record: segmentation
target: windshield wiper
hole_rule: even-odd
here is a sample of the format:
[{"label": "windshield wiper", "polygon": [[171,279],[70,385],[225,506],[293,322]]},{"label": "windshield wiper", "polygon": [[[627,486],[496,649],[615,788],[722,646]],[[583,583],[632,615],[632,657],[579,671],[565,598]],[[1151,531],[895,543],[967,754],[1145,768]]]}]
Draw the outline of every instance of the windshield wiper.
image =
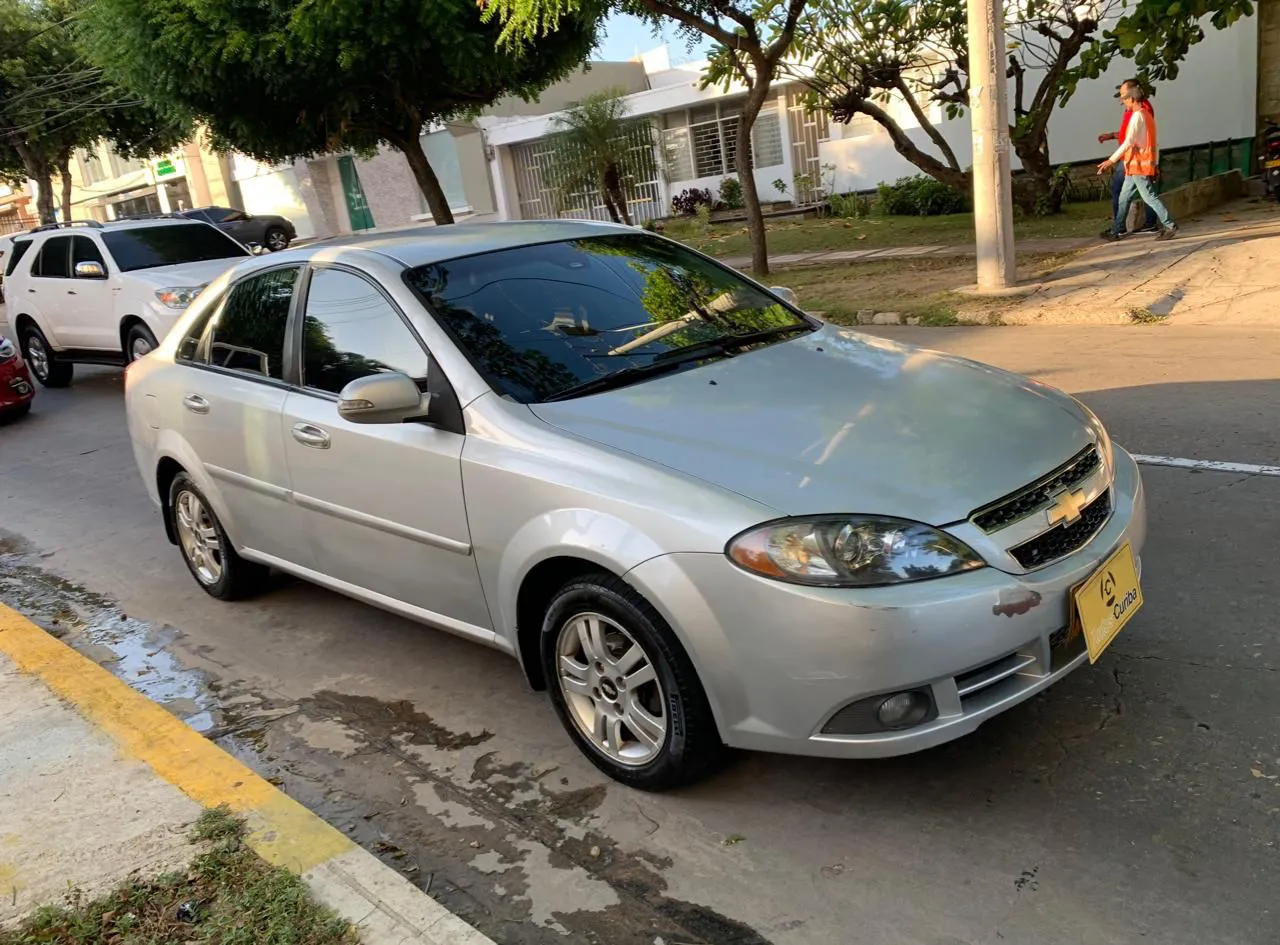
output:
[{"label": "windshield wiper", "polygon": [[729,356],[747,346],[787,334],[813,331],[813,326],[806,324],[794,324],[763,329],[739,335],[726,335],[702,341],[682,348],[674,349],[656,356],[653,363],[665,363],[669,358],[694,353],[718,352]]},{"label": "windshield wiper", "polygon": [[728,357],[732,355],[719,349],[705,349],[699,344],[668,353],[668,357],[656,359],[645,365],[628,366],[612,373],[580,382],[544,399],[543,403],[565,400],[627,386],[644,379],[672,371],[689,362],[714,357]]}]

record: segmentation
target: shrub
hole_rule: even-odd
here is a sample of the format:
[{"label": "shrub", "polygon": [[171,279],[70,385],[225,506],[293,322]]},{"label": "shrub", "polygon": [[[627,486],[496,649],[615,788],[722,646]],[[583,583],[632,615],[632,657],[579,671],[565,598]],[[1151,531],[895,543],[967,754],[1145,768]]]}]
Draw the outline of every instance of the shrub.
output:
[{"label": "shrub", "polygon": [[681,216],[689,216],[695,214],[700,206],[704,205],[710,208],[714,202],[711,192],[706,189],[689,188],[674,197],[672,201],[672,208],[673,214]]},{"label": "shrub", "polygon": [[785,197],[788,193],[788,184],[781,178],[776,178],[772,183],[773,188]]},{"label": "shrub", "polygon": [[735,177],[726,177],[721,182],[719,188],[719,201],[726,209],[740,209],[743,205],[743,195],[741,182]]},{"label": "shrub", "polygon": [[839,218],[847,219],[851,218],[860,219],[870,215],[875,200],[870,195],[856,194],[832,194],[828,199],[827,204],[830,215]]},{"label": "shrub", "polygon": [[877,201],[882,212],[889,215],[920,216],[930,216],[967,212],[970,208],[969,195],[926,175],[917,175],[913,177],[901,178],[891,185],[882,183],[879,187]]}]

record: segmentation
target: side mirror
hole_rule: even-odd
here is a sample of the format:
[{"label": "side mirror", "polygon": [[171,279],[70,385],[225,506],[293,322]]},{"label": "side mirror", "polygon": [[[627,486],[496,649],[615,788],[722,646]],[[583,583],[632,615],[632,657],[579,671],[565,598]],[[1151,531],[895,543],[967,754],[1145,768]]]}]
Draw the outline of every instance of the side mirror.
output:
[{"label": "side mirror", "polygon": [[425,417],[428,412],[428,398],[420,392],[416,383],[406,375],[394,372],[387,372],[364,377],[351,382],[343,388],[339,396],[338,413],[342,418],[355,423],[376,424],[392,424]]},{"label": "side mirror", "polygon": [[100,263],[92,261],[83,261],[76,264],[74,268],[74,273],[77,278],[96,279],[102,279],[106,278],[106,273],[104,268]]},{"label": "side mirror", "polygon": [[267,253],[266,249],[262,244],[255,242],[251,242],[247,244],[247,246],[253,255],[263,255]]},{"label": "side mirror", "polygon": [[792,289],[781,286],[774,286],[769,288],[771,292],[782,299],[789,304],[794,306],[799,307],[799,301],[797,295]]}]

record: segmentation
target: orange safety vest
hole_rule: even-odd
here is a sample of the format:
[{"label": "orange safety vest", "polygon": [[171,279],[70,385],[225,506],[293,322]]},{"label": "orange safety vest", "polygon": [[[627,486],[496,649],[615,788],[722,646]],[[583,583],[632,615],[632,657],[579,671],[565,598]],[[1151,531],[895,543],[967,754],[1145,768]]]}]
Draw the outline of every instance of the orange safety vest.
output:
[{"label": "orange safety vest", "polygon": [[1157,125],[1153,114],[1145,111],[1141,113],[1144,121],[1145,141],[1140,140],[1128,150],[1124,158],[1124,163],[1126,175],[1152,177],[1156,175],[1158,164]]}]

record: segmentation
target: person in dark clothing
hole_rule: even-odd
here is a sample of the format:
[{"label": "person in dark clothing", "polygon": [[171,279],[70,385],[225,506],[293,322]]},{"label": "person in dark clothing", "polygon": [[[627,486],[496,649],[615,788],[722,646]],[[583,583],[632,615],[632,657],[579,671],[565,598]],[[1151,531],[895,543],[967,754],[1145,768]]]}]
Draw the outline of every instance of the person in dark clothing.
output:
[{"label": "person in dark clothing", "polygon": [[[1111,178],[1112,212],[1113,220],[1118,212],[1121,192],[1124,184],[1125,170],[1123,162],[1115,164]],[[1100,144],[1111,140],[1123,142],[1132,113],[1129,109],[1125,108],[1118,132],[1103,133],[1097,137]],[[1156,232],[1160,229],[1155,212],[1148,206],[1146,208],[1144,224],[1137,232],[1141,233]],[[1128,88],[1137,85],[1136,80],[1129,79],[1121,84],[1118,95],[1124,97]],[[1143,104],[1143,110],[1154,117],[1154,110],[1148,97]]]}]

